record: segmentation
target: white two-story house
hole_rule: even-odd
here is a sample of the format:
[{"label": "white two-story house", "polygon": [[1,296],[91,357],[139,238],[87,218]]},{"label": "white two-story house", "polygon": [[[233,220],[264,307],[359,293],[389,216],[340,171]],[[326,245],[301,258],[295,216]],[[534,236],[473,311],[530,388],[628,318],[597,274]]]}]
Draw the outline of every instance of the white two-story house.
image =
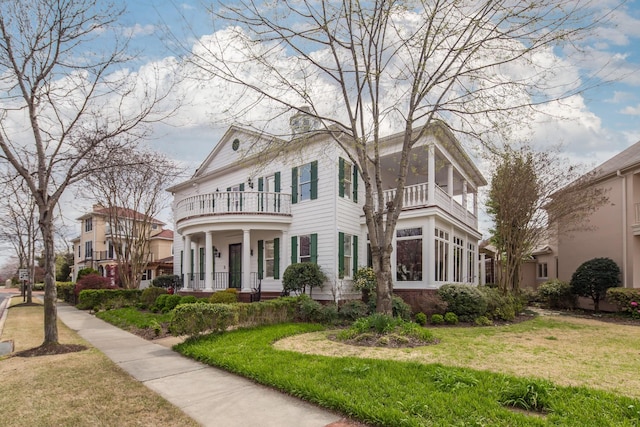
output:
[{"label": "white two-story house", "polygon": [[[289,264],[299,262],[313,262],[318,264],[328,278],[322,290],[313,289],[312,297],[319,300],[340,300],[359,296],[350,288],[354,271],[369,264],[366,224],[362,208],[365,200],[364,187],[356,166],[326,132],[315,131],[308,118],[299,114],[290,119],[294,136],[290,141],[236,127],[229,129],[190,179],[168,189],[174,196],[174,273],[183,277],[183,292],[194,291],[209,292],[236,287],[245,301],[253,289],[260,287],[262,298],[280,295],[282,291],[282,274]],[[487,184],[482,175],[444,123],[437,123],[413,148],[402,213],[397,225],[392,266],[396,272],[394,292],[403,296],[435,289],[446,283],[477,283],[478,277],[478,188]],[[386,137],[381,144],[385,198],[393,199],[401,139],[399,134]],[[271,148],[266,151],[260,150],[267,145]]]}]

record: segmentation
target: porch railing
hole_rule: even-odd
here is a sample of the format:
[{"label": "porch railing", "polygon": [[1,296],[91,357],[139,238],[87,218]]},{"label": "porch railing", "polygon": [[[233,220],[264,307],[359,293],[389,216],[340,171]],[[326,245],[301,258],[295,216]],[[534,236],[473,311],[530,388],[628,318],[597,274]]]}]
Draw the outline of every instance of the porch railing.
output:
[{"label": "porch railing", "polygon": [[[428,183],[421,183],[405,187],[403,195],[403,209],[407,209],[423,207],[430,205],[436,205],[451,213],[453,216],[471,226],[477,226],[477,219],[475,215],[467,210],[444,190],[436,185],[435,188],[435,194],[431,200],[428,193]],[[383,192],[383,200],[385,204],[395,199],[397,189],[390,189]],[[636,210],[637,216],[640,211]]]},{"label": "porch railing", "polygon": [[198,216],[243,213],[258,214],[273,214],[290,215],[291,211],[291,194],[268,192],[229,191],[231,192],[218,192],[196,195],[181,200],[176,203],[176,220]]},{"label": "porch railing", "polygon": [[[211,274],[213,275],[213,286],[212,290],[216,291],[228,289],[236,289],[240,290],[242,286],[243,273],[216,272]],[[189,278],[188,289],[192,290],[201,291],[206,290],[206,273],[192,273],[188,275]],[[249,288],[257,288],[259,281],[257,272],[250,272],[249,283]],[[186,289],[183,286],[182,289]]]}]

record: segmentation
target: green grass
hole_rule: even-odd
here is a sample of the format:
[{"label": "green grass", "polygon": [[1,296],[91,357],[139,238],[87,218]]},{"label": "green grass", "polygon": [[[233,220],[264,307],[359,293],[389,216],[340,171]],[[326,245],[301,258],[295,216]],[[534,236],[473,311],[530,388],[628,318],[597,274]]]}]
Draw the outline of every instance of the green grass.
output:
[{"label": "green grass", "polygon": [[[309,355],[274,349],[271,345],[274,341],[292,335],[321,330],[321,326],[305,324],[283,324],[216,334],[189,340],[175,348],[185,355],[242,375],[328,408],[333,409],[371,424],[385,426],[544,426],[548,425],[579,426],[640,426],[640,400],[582,387],[562,387],[547,381],[442,365],[356,358]],[[511,411],[507,405],[536,408],[544,412],[543,416]],[[524,333],[542,325],[538,323],[534,325],[512,325],[510,333]],[[466,328],[474,331],[459,334],[495,334],[498,328]]]},{"label": "green grass", "polygon": [[156,313],[140,311],[138,309],[131,307],[123,308],[98,312],[95,316],[122,329],[129,330],[133,327],[141,329],[153,328],[159,324],[168,323],[171,317],[171,313]]}]

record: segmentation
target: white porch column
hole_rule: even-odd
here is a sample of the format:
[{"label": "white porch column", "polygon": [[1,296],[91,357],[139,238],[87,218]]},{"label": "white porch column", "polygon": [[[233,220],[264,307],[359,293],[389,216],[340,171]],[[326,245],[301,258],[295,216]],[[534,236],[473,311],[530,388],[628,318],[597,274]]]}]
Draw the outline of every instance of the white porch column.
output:
[{"label": "white porch column", "polygon": [[213,246],[212,242],[213,232],[208,230],[205,234],[205,291],[209,292],[213,291],[213,270],[214,266],[213,253]]},{"label": "white porch column", "polygon": [[481,253],[480,256],[480,264],[479,269],[480,273],[479,276],[479,281],[480,285],[486,285],[486,264],[485,260],[486,260],[485,256],[487,256],[483,253]]},{"label": "white porch column", "polygon": [[453,175],[453,165],[448,163],[447,168],[447,192],[449,196],[453,197],[454,184]]},{"label": "white porch column", "polygon": [[243,229],[242,256],[242,270],[241,291],[251,291],[250,280],[250,260],[251,262],[250,253],[250,229]]},{"label": "white porch column", "polygon": [[[473,213],[477,220],[478,216],[478,189],[474,189],[476,190],[472,193],[473,195]],[[477,226],[477,221],[476,223],[476,228]]]},{"label": "white porch column", "polygon": [[193,272],[191,270],[191,248],[192,244],[191,243],[191,239],[190,235],[184,235],[183,256],[184,275],[183,280],[183,290],[190,290],[190,278]]},{"label": "white porch column", "polygon": [[462,205],[466,212],[467,206],[467,181],[465,180],[463,180],[462,185]]},{"label": "white porch column", "polygon": [[425,235],[426,240],[427,238],[426,249],[423,254],[423,268],[427,267],[425,271],[427,286],[431,285],[435,285],[435,220],[433,216],[429,216],[427,220],[427,229]]},{"label": "white porch column", "polygon": [[290,239],[288,231],[282,231],[282,239],[280,245],[279,273],[280,280],[281,279],[285,269],[289,265],[289,261],[291,258]]},{"label": "white porch column", "polygon": [[433,144],[430,144],[428,150],[428,200],[430,204],[436,204],[435,191],[435,148]]}]

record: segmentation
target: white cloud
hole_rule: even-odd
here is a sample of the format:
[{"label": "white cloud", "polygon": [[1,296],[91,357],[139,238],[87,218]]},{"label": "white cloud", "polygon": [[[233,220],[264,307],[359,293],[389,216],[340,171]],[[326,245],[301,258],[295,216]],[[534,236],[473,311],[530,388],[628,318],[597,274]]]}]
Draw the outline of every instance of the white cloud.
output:
[{"label": "white cloud", "polygon": [[639,104],[634,107],[635,106],[628,106],[621,110],[620,113],[622,114],[629,115],[640,116],[640,104]]},{"label": "white cloud", "polygon": [[149,24],[144,25],[138,24],[132,25],[134,26],[126,27],[122,28],[122,32],[125,36],[135,38],[135,37],[151,35],[156,31],[156,26]]},{"label": "white cloud", "polygon": [[612,97],[608,99],[604,100],[605,101],[603,102],[616,104],[623,103],[636,98],[636,95],[630,92],[626,91],[614,91]]}]

